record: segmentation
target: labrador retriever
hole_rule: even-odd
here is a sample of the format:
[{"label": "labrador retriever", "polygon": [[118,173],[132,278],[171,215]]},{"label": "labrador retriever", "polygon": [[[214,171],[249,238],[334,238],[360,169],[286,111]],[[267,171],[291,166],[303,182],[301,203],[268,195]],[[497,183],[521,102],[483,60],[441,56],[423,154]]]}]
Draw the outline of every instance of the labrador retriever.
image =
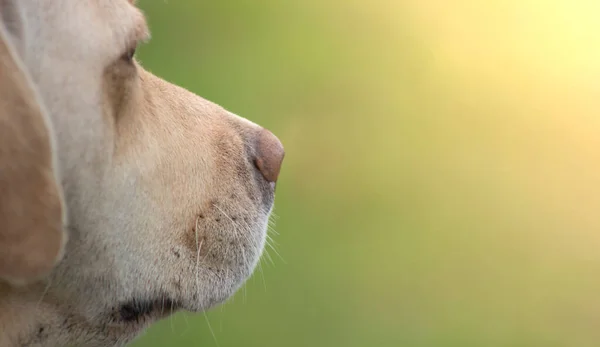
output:
[{"label": "labrador retriever", "polygon": [[144,70],[134,57],[137,44],[150,38],[145,18],[132,0],[0,0],[0,347],[27,346],[120,346],[130,341],[151,323],[179,310],[202,312],[230,297],[252,273],[263,250],[268,220],[274,203],[274,191],[284,154],[280,141],[267,130]]}]

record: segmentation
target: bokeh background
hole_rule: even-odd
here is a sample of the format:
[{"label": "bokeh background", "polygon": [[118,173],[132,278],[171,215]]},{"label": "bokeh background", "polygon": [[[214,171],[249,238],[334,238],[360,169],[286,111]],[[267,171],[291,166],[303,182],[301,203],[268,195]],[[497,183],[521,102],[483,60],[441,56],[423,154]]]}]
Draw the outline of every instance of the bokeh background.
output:
[{"label": "bokeh background", "polygon": [[139,60],[151,71],[272,130],[286,146],[286,156],[276,196],[276,250],[262,260],[261,267],[232,300],[204,315],[178,314],[157,324],[135,343],[136,347],[176,346],[315,346],[600,346],[600,3],[596,0],[352,0],[254,1],[140,0],[152,28],[153,40],[139,49]]}]

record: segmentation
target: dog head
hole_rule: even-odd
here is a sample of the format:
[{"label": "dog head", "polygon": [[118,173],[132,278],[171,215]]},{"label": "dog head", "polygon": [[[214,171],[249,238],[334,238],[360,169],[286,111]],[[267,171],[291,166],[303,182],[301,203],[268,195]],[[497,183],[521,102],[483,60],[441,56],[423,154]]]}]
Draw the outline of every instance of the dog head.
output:
[{"label": "dog head", "polygon": [[136,46],[150,37],[143,14],[128,0],[0,0],[4,25],[17,57],[25,70],[48,118],[53,168],[66,211],[65,226],[69,238],[63,257],[44,282],[42,302],[65,319],[55,321],[56,329],[72,329],[69,344],[85,339],[99,345],[111,345],[127,341],[149,323],[179,309],[201,312],[230,297],[252,272],[261,254],[265,240],[268,220],[273,204],[275,185],[283,157],[283,147],[277,138],[267,130],[185,90],[152,75],[137,63],[134,56]]}]

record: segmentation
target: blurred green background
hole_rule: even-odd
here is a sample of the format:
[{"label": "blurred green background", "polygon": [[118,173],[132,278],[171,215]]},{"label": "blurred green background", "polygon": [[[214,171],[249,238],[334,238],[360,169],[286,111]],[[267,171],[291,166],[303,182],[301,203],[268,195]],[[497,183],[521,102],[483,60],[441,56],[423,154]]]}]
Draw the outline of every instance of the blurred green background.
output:
[{"label": "blurred green background", "polygon": [[147,69],[272,130],[285,143],[286,155],[276,199],[278,257],[274,250],[234,299],[204,315],[178,314],[157,324],[133,345],[137,347],[177,346],[600,346],[600,35],[600,2],[589,0],[453,0],[381,0],[227,1],[141,0],[153,33],[152,41],[140,48],[138,57]]}]

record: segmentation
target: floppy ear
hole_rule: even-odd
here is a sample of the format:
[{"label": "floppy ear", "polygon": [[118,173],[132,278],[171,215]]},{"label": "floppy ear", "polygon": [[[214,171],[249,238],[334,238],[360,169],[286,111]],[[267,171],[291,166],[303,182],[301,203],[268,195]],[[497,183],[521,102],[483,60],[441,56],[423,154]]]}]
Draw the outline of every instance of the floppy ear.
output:
[{"label": "floppy ear", "polygon": [[61,189],[58,185],[53,156],[53,139],[49,121],[25,69],[9,39],[6,30],[0,21],[0,279],[15,284],[23,284],[40,278],[48,274],[61,257],[66,238],[63,226],[65,216]]}]

